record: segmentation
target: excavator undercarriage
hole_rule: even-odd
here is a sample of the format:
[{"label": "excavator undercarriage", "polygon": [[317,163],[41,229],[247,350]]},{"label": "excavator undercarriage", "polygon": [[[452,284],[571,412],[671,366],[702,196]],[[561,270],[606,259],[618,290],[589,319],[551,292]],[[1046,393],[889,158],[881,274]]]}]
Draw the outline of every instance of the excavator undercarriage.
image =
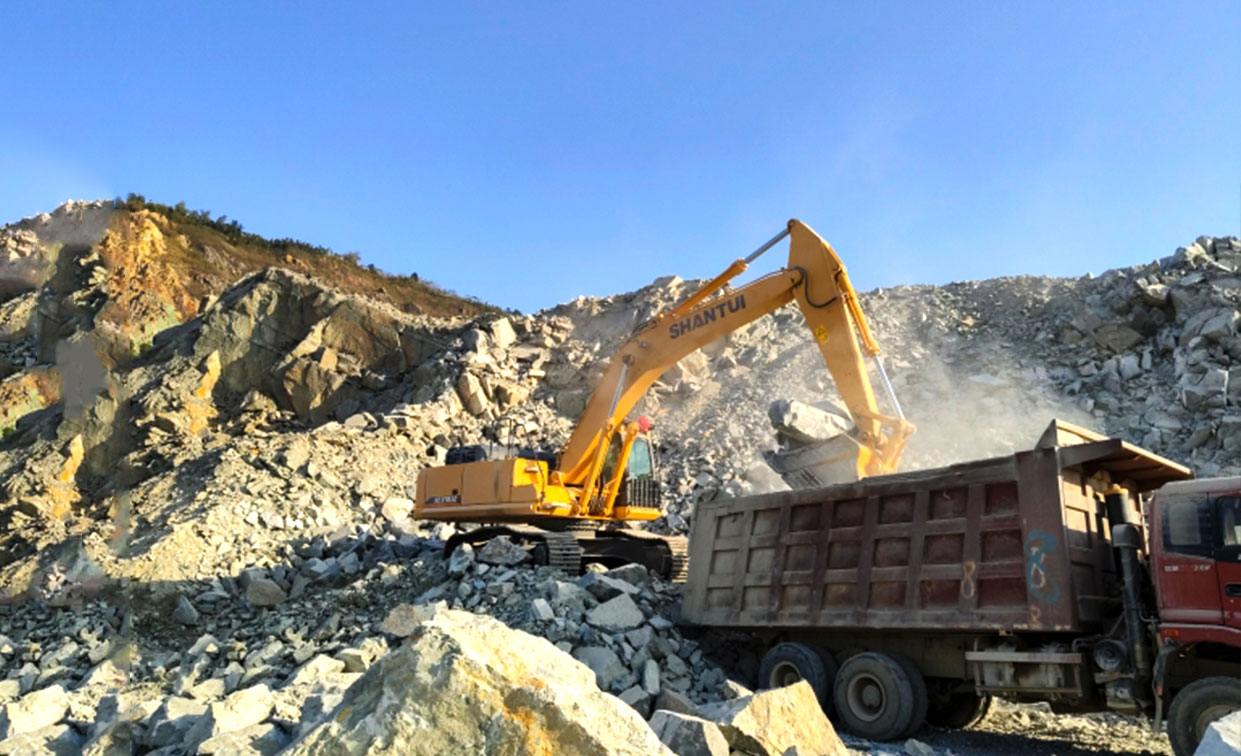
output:
[{"label": "excavator undercarriage", "polygon": [[569,575],[578,574],[586,563],[598,563],[611,567],[632,563],[642,565],[663,579],[683,583],[688,573],[688,540],[682,536],[668,536],[615,526],[600,528],[596,522],[588,521],[547,520],[536,524],[522,524],[486,525],[470,531],[456,533],[445,543],[445,553],[449,554],[466,542],[477,549],[498,536],[508,536],[514,544],[529,550],[534,564],[556,566]]}]

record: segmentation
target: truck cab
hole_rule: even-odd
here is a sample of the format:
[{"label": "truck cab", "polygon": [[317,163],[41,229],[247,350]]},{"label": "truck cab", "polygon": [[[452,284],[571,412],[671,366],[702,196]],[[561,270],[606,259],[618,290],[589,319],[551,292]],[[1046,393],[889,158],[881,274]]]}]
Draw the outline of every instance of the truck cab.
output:
[{"label": "truck cab", "polygon": [[1155,493],[1149,509],[1149,563],[1158,618],[1156,630],[1158,648],[1154,672],[1154,687],[1161,703],[1170,699],[1167,731],[1178,755],[1200,741],[1209,723],[1241,707],[1241,476],[1168,483]]},{"label": "truck cab", "polygon": [[1151,562],[1162,636],[1169,639],[1212,638],[1241,646],[1241,477],[1170,483],[1156,493],[1152,508]]}]

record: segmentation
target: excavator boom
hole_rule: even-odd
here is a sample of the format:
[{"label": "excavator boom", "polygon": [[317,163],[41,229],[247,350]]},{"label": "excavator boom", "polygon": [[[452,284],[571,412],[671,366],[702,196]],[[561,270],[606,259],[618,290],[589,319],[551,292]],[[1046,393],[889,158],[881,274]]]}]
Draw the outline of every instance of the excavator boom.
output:
[{"label": "excavator boom", "polygon": [[[862,477],[895,471],[913,426],[901,416],[900,409],[879,359],[879,350],[842,261],[827,242],[800,220],[790,220],[786,229],[745,259],[739,260],[677,305],[638,327],[612,358],[574,430],[560,460],[559,471],[565,485],[590,487],[596,464],[625,418],[658,377],[683,357],[793,300],[797,302],[844,403],[857,427],[857,476]],[[734,290],[722,291],[729,281],[744,272],[751,262],[786,236],[790,238],[788,266]],[[897,416],[890,416],[880,412],[866,366],[867,357],[874,360]]]}]

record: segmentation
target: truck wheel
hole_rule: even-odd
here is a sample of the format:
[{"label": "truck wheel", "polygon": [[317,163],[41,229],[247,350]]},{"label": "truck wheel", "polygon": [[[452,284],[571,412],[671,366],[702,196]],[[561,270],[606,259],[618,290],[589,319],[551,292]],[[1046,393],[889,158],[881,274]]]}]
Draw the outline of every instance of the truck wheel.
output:
[{"label": "truck wheel", "polygon": [[914,707],[910,722],[906,729],[900,734],[899,738],[909,738],[925,724],[929,705],[929,697],[925,681],[918,667],[909,659],[903,655],[891,654],[890,656],[899,664],[905,672],[910,684],[913,693]]},{"label": "truck wheel", "polygon": [[928,709],[927,722],[934,726],[949,729],[967,729],[981,722],[989,712],[992,704],[991,695],[971,692],[955,692],[936,701]]},{"label": "truck wheel", "polygon": [[837,675],[834,691],[834,700],[841,723],[852,733],[871,740],[889,740],[901,737],[915,722],[917,703],[914,686],[902,664],[890,656],[879,653],[867,652],[852,657],[845,661]]},{"label": "truck wheel", "polygon": [[1168,713],[1167,728],[1169,739],[1176,756],[1192,756],[1203,737],[1208,726],[1213,722],[1235,711],[1241,710],[1241,680],[1224,677],[1211,677],[1195,681],[1179,691],[1173,699]]},{"label": "truck wheel", "polygon": [[780,688],[804,680],[809,683],[825,713],[831,713],[831,698],[838,667],[830,655],[822,654],[808,644],[785,642],[774,646],[764,657],[759,669],[758,680],[760,689]]}]

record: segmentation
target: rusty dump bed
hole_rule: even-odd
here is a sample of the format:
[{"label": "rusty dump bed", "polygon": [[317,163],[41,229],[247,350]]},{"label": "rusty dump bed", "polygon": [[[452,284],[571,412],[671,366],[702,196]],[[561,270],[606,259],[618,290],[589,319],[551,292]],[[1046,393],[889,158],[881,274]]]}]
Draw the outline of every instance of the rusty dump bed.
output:
[{"label": "rusty dump bed", "polygon": [[1138,523],[1139,494],[1192,475],[1188,469],[1121,440],[1106,438],[1064,423],[1053,423],[1034,450],[922,472],[869,478],[858,483],[712,502],[697,508],[690,539],[690,570],[683,606],[684,620],[700,624],[756,628],[811,628],[962,631],[1007,630],[1093,632],[1115,614],[1119,596],[1103,492],[1115,484],[1127,490],[1130,520]]}]

